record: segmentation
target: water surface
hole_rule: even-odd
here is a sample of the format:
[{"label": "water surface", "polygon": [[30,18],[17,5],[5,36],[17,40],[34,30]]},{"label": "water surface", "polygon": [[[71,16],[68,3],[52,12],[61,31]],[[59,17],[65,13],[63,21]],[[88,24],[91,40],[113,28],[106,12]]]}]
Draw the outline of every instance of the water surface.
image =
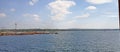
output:
[{"label": "water surface", "polygon": [[0,52],[120,52],[120,31],[115,30],[113,31],[58,31],[58,34],[46,34],[34,35],[30,35],[14,36],[1,36],[0,39]]}]

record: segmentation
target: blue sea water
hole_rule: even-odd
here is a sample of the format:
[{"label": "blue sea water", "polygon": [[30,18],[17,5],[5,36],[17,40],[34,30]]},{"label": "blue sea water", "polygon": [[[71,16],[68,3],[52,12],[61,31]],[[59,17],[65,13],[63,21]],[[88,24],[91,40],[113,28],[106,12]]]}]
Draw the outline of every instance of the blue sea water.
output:
[{"label": "blue sea water", "polygon": [[120,31],[116,30],[117,31],[113,30],[115,31],[58,31],[58,34],[46,34],[34,35],[30,35],[14,36],[0,36],[0,52],[120,52]]}]

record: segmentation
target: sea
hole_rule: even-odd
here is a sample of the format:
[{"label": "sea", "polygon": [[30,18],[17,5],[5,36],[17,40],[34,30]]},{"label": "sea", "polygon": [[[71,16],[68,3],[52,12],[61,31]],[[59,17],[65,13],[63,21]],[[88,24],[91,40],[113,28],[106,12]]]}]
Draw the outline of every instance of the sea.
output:
[{"label": "sea", "polygon": [[43,34],[27,35],[11,36],[0,36],[0,52],[120,52],[120,31],[118,30],[105,30],[107,31],[101,30],[95,31],[93,30],[89,31],[91,30],[86,30],[82,31],[83,30],[79,31],[55,31],[59,34]]}]

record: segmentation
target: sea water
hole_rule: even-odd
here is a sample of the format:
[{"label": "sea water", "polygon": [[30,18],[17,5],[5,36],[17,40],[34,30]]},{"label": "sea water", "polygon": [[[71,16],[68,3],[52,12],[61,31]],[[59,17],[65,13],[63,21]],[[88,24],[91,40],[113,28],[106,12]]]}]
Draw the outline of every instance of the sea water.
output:
[{"label": "sea water", "polygon": [[14,36],[0,36],[0,52],[120,52],[120,32],[119,30],[107,31],[89,31],[85,30],[87,31],[58,31],[57,30],[58,34],[42,34],[30,35]]}]

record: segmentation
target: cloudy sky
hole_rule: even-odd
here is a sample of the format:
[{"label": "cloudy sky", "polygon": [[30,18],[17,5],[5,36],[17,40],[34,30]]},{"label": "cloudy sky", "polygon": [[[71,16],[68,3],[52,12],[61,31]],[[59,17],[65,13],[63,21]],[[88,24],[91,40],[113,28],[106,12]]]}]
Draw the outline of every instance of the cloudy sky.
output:
[{"label": "cloudy sky", "polygon": [[66,29],[71,28],[88,29],[111,29],[118,28],[118,5],[117,1],[119,0],[0,0],[0,29],[6,28],[13,29],[15,25],[13,24],[17,23],[17,28],[23,29],[24,28],[28,29],[31,28],[38,28],[45,29],[43,28],[58,29]]}]

